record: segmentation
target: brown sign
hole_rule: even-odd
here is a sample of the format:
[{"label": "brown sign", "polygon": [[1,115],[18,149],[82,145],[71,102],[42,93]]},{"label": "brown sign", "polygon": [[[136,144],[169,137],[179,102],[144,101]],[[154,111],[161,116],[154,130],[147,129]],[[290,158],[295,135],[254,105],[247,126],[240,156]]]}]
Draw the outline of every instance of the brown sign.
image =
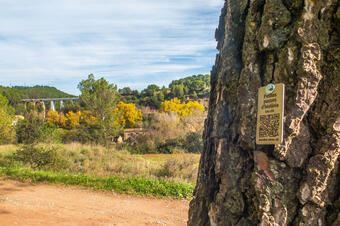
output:
[{"label": "brown sign", "polygon": [[260,87],[258,93],[258,109],[257,118],[256,141],[257,144],[278,144],[282,143],[283,139],[283,127],[284,105],[284,84],[280,83],[281,84],[270,84],[264,87]]}]

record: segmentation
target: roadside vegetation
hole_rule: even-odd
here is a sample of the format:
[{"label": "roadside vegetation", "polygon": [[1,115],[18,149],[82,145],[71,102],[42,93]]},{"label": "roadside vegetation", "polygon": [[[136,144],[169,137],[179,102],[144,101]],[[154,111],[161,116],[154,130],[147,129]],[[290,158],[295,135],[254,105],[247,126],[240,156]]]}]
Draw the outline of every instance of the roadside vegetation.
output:
[{"label": "roadside vegetation", "polygon": [[[204,105],[195,100],[198,91],[202,96],[206,92],[208,80],[203,76],[194,76],[181,80],[172,81],[168,89],[161,89],[155,85],[151,85],[136,96],[140,100],[135,103],[129,100],[128,96],[117,89],[116,85],[108,83],[104,78],[96,79],[92,74],[86,79],[81,81],[78,86],[81,93],[79,101],[67,103],[63,106],[57,106],[56,110],[46,110],[41,103],[27,104],[23,111],[22,115],[15,115],[21,107],[13,96],[10,101],[0,93],[0,174],[13,178],[57,183],[76,184],[102,189],[128,193],[185,198],[191,197],[196,179],[199,158],[203,143],[202,138],[203,126],[206,114]],[[17,88],[13,91],[9,88],[0,88],[0,92],[7,96],[19,89],[22,97],[29,89]],[[160,97],[157,104],[145,100],[154,96]],[[55,89],[43,87],[44,91],[48,90],[55,94]]]},{"label": "roadside vegetation", "polygon": [[11,145],[6,145],[0,146],[0,175],[4,175],[16,179],[56,183],[72,184],[81,185],[98,189],[110,190],[123,193],[158,196],[170,196],[178,198],[190,198],[193,190],[197,172],[199,158],[199,154],[174,154],[170,155],[164,154],[138,155],[134,155],[122,150],[108,149],[100,145],[93,146],[76,143],[66,145],[61,144]]}]

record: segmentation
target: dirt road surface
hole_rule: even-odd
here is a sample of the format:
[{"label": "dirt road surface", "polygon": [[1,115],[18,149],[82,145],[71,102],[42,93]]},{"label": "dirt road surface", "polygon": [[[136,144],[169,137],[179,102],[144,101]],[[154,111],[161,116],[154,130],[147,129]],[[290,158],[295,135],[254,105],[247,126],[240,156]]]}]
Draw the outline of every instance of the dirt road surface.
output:
[{"label": "dirt road surface", "polygon": [[68,187],[60,185],[53,185],[25,183],[9,180],[0,180],[0,226],[10,226],[14,225],[27,226],[52,226],[56,225],[69,226],[73,225],[90,226],[95,226],[100,225],[111,226],[160,225],[175,225],[177,226],[186,225],[189,201],[183,200],[159,199],[116,194],[107,192],[98,192],[84,189],[77,187]]}]

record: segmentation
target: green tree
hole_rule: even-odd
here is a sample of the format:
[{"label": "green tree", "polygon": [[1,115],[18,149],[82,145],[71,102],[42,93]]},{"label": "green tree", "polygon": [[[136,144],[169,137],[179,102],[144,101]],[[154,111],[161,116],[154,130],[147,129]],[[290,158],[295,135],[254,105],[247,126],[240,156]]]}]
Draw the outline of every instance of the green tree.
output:
[{"label": "green tree", "polygon": [[179,84],[177,90],[176,94],[178,94],[175,96],[181,99],[183,98],[185,93],[184,90],[184,86],[181,82],[180,86]]},{"label": "green tree", "polygon": [[152,96],[154,92],[156,92],[160,91],[160,90],[159,86],[158,86],[154,84],[150,84],[152,85],[148,85],[148,87],[142,91],[145,95],[150,96]]},{"label": "green tree", "polygon": [[95,79],[93,74],[90,74],[87,80],[83,80],[79,83],[78,87],[81,92],[80,101],[81,107],[85,110],[91,111],[96,118],[96,125],[91,127],[97,131],[92,134],[101,134],[101,140],[107,142],[119,133],[120,127],[114,123],[115,121],[115,117],[114,110],[116,107],[119,97],[117,90],[117,86],[113,84],[110,84],[103,78],[96,80]]},{"label": "green tree", "polygon": [[157,108],[159,108],[160,104],[160,102],[158,96],[156,92],[154,92],[151,98],[152,105]]},{"label": "green tree", "polygon": [[188,87],[184,85],[184,86],[183,90],[185,95],[189,94],[189,88]]},{"label": "green tree", "polygon": [[205,88],[206,87],[206,83],[204,81],[200,80],[195,80],[192,84],[191,88],[195,90],[201,90]]},{"label": "green tree", "polygon": [[132,93],[132,92],[131,88],[127,87],[122,88],[124,89],[119,89],[119,94],[124,95],[131,95]]},{"label": "green tree", "polygon": [[161,90],[158,95],[158,98],[159,102],[163,102],[165,99],[165,98],[164,94]]},{"label": "green tree", "polygon": [[103,78],[96,80],[95,79],[93,74],[90,74],[87,80],[83,80],[79,83],[78,88],[81,92],[80,99],[81,108],[82,107],[86,110],[92,111],[98,119],[103,120],[110,119],[118,101],[118,97],[117,86],[113,84],[110,84]]},{"label": "green tree", "polygon": [[195,92],[197,91],[194,91],[192,97],[194,98],[192,99],[197,99],[198,97],[197,93]]}]

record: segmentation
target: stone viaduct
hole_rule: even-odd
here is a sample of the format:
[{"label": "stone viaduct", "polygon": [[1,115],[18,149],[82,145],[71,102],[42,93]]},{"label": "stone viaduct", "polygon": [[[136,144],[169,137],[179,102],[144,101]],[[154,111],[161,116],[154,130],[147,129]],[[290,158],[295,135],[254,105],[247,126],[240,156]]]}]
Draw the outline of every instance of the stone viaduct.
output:
[{"label": "stone viaduct", "polygon": [[64,101],[72,100],[70,101],[79,100],[79,97],[72,97],[70,98],[47,98],[29,99],[23,99],[20,101],[24,102],[26,108],[27,103],[33,103],[34,107],[36,104],[37,103],[41,103],[44,110],[44,112],[46,108],[45,105],[46,102],[50,102],[50,110],[55,110],[55,102],[60,102],[60,105],[62,108]]}]

